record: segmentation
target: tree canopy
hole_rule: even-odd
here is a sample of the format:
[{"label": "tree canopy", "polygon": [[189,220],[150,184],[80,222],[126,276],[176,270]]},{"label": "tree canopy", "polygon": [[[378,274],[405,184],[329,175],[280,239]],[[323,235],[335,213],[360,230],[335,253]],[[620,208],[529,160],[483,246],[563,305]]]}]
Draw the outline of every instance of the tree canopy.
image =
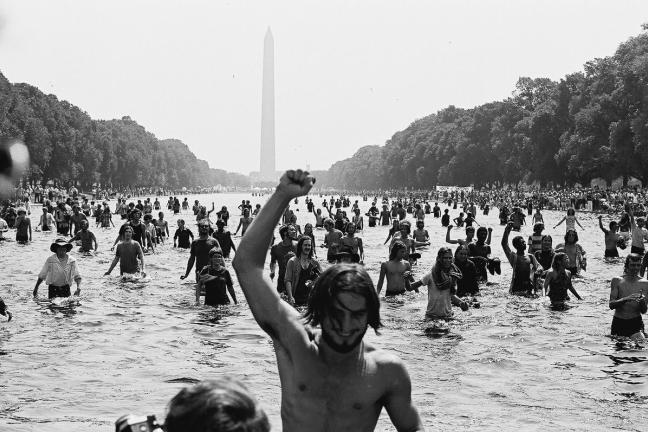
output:
[{"label": "tree canopy", "polygon": [[73,181],[87,187],[95,183],[117,186],[151,186],[167,188],[225,186],[248,186],[250,182],[247,176],[209,167],[207,162],[197,158],[184,143],[175,139],[158,140],[155,136],[128,116],[118,120],[94,120],[79,108],[50,94],[46,95],[37,88],[27,84],[11,84],[0,72],[0,140],[18,139],[24,142],[29,149],[31,158],[30,180],[43,182],[49,180],[65,182]]},{"label": "tree canopy", "polygon": [[643,32],[620,45],[613,56],[595,59],[586,63],[583,71],[567,75],[558,82],[545,78],[520,77],[510,98],[467,109],[450,106],[424,118],[415,121],[404,130],[396,133],[382,146],[364,146],[351,157],[333,164],[324,178],[324,186],[349,189],[381,189],[398,187],[425,188],[440,184],[451,185],[496,185],[504,183],[533,182],[561,184],[588,183],[592,178],[601,177],[609,181],[620,176],[635,176],[645,184],[648,179],[648,27],[643,25]]}]

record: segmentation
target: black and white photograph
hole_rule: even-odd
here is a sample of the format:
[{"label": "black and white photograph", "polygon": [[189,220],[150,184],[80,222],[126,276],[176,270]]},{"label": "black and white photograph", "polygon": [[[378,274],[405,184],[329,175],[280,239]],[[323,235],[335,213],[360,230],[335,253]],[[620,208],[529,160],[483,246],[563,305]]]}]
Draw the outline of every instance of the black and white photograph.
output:
[{"label": "black and white photograph", "polygon": [[648,431],[648,341],[643,319],[648,310],[648,5],[645,0],[276,0],[0,0],[0,432],[183,432]]}]

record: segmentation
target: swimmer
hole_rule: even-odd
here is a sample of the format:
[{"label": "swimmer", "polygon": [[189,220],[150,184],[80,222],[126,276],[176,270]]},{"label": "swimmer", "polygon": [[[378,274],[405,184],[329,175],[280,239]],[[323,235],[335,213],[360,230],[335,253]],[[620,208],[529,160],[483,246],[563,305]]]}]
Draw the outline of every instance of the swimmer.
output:
[{"label": "swimmer", "polygon": [[609,308],[615,311],[611,327],[611,334],[614,336],[624,336],[640,341],[645,341],[644,326],[641,314],[646,314],[647,306],[645,294],[648,290],[648,281],[638,275],[641,267],[642,256],[631,252],[625,259],[624,274],[620,277],[614,277],[611,281],[611,288],[609,304]]},{"label": "swimmer", "polygon": [[380,302],[370,277],[361,266],[349,264],[334,265],[325,270],[314,285],[308,304],[304,322],[298,312],[281,299],[268,278],[264,276],[264,263],[274,228],[288,202],[295,197],[307,194],[315,181],[306,171],[287,171],[282,177],[277,188],[243,238],[233,263],[243,291],[257,323],[273,340],[282,388],[281,409],[283,431],[287,432],[308,430],[365,431],[373,430],[384,407],[396,429],[400,431],[422,431],[422,424],[411,397],[411,381],[405,365],[396,355],[375,348],[363,340],[369,325],[376,330],[380,328]]}]

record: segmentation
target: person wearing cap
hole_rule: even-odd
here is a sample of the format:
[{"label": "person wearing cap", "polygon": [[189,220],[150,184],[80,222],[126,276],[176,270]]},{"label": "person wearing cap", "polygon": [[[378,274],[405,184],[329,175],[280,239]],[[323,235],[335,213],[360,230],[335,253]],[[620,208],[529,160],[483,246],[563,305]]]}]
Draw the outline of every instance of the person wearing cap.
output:
[{"label": "person wearing cap", "polygon": [[22,207],[17,209],[18,216],[15,222],[16,234],[16,241],[22,243],[32,242],[32,237],[31,220],[27,215],[27,211]]},{"label": "person wearing cap", "polygon": [[207,219],[203,219],[198,224],[199,237],[191,242],[190,255],[185,274],[179,278],[183,280],[188,276],[195,263],[196,265],[196,282],[198,279],[199,271],[209,263],[209,251],[215,247],[221,248],[219,242],[214,238],[209,236],[210,225]]},{"label": "person wearing cap", "polygon": [[76,259],[67,253],[74,247],[62,238],[58,238],[51,244],[50,249],[54,254],[48,257],[43,267],[40,272],[32,296],[37,297],[39,287],[44,280],[48,287],[48,298],[61,297],[69,297],[71,294],[70,287],[73,281],[76,283],[77,288],[74,295],[80,295],[81,276],[78,270]]}]

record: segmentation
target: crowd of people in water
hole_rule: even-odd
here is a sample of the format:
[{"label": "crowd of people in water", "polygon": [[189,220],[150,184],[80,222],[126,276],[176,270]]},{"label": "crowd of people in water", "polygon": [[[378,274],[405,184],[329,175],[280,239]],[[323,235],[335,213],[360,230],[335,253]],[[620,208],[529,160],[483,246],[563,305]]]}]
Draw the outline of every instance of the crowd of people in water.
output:
[{"label": "crowd of people in water", "polygon": [[[32,290],[35,298],[43,281],[48,286],[48,298],[81,295],[82,270],[70,252],[77,243],[80,252],[92,253],[102,246],[114,250],[114,258],[104,274],[109,275],[117,265],[123,278],[146,278],[145,257],[164,245],[190,250],[183,279],[195,280],[195,303],[215,306],[239,302],[225,259],[232,257],[238,282],[257,322],[274,340],[282,387],[282,414],[285,430],[300,430],[325,411],[328,430],[367,430],[374,426],[383,405],[398,430],[420,430],[421,423],[411,399],[411,385],[406,368],[397,357],[371,347],[362,339],[369,325],[376,331],[380,328],[379,295],[390,297],[427,287],[427,331],[444,333],[457,308],[480,307],[479,290],[501,271],[502,260],[512,266],[509,293],[531,297],[548,296],[552,309],[565,310],[572,297],[582,299],[571,282],[587,269],[588,252],[580,245],[578,232],[584,230],[578,217],[579,210],[598,211],[599,228],[605,241],[605,250],[600,252],[607,260],[619,260],[619,251],[630,247],[620,276],[611,279],[609,308],[614,310],[610,334],[643,344],[645,338],[642,314],[647,313],[645,272],[648,266],[645,194],[640,188],[615,191],[583,190],[510,191],[469,189],[366,195],[353,202],[345,193],[335,196],[308,194],[316,180],[303,171],[288,171],[275,191],[263,207],[244,199],[231,216],[230,209],[174,197],[141,197],[108,199],[104,194],[93,199],[73,189],[61,194],[21,195],[18,200],[5,204],[0,212],[0,240],[20,242],[28,245],[36,233],[50,231],[58,233]],[[382,227],[386,232],[386,252],[376,285],[363,267],[366,246],[357,233]],[[545,233],[544,209],[565,210],[565,216],[552,227],[565,226],[565,234],[557,239]],[[500,247],[491,244],[493,228],[480,225],[480,216],[496,210],[503,232]],[[423,254],[429,254],[432,244],[437,245],[435,264],[418,281],[411,271]],[[310,221],[301,226],[291,205],[304,196]],[[100,246],[92,230],[116,228],[113,244]],[[431,238],[426,227],[433,223],[446,227],[445,239]],[[0,299],[0,313],[11,320],[10,301],[8,306]],[[164,213],[182,216],[172,230]],[[527,224],[534,230],[528,238],[516,234]],[[323,244],[316,245],[316,229],[324,229]],[[334,371],[323,377],[321,367],[335,364]],[[453,227],[461,228],[465,234],[453,239]],[[263,270],[269,253],[269,279]],[[239,246],[233,241],[240,231]],[[33,207],[32,199],[43,204]],[[279,223],[278,238],[273,235]]]}]

